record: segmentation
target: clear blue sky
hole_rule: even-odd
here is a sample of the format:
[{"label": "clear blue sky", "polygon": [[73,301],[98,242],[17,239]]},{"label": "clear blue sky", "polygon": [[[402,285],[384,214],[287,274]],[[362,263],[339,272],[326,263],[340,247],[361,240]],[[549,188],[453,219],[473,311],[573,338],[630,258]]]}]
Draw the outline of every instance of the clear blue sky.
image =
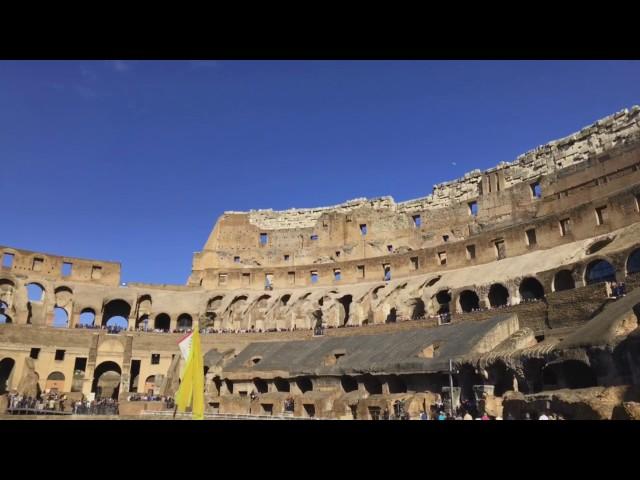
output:
[{"label": "clear blue sky", "polygon": [[49,253],[122,262],[123,281],[184,284],[189,274],[193,252],[201,249],[218,216],[225,210],[326,206],[354,198],[390,195],[400,201],[427,195],[435,183],[454,179],[475,168],[485,169],[545,143],[571,133],[604,116],[640,102],[640,62],[596,61],[511,62],[279,61],[162,62],[150,61],[26,62],[0,61],[0,160],[3,196],[1,244]]}]

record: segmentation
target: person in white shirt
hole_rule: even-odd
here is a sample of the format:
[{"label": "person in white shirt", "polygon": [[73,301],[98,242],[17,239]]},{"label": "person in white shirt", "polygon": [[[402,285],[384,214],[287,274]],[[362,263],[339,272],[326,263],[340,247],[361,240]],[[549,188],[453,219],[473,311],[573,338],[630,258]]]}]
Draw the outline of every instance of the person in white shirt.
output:
[{"label": "person in white shirt", "polygon": [[544,412],[540,415],[539,420],[549,420],[549,418]]}]

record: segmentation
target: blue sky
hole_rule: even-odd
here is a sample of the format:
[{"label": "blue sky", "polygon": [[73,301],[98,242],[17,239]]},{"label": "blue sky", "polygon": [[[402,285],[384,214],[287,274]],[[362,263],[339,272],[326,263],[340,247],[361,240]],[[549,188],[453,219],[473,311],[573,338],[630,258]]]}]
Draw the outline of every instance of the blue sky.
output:
[{"label": "blue sky", "polygon": [[325,206],[355,198],[391,195],[398,201],[428,195],[435,183],[454,179],[475,168],[485,169],[545,143],[571,133],[604,116],[640,102],[640,61],[335,61],[42,61],[1,61],[0,66],[0,158],[3,198],[1,244],[49,253],[122,262],[123,281],[184,284],[189,274],[193,252],[201,249],[218,216],[226,210]]}]

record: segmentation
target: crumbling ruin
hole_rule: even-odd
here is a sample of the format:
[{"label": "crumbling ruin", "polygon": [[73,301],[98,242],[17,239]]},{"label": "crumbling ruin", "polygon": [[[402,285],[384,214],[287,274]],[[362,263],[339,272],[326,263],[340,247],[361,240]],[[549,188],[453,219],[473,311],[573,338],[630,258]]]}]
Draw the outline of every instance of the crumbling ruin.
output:
[{"label": "crumbling ruin", "polygon": [[[292,411],[295,417],[375,419],[401,399],[412,416],[440,399],[456,404],[474,398],[492,416],[556,408],[569,418],[638,418],[640,283],[640,107],[633,107],[486,171],[474,171],[457,180],[436,185],[430,196],[397,204],[391,197],[354,200],[331,207],[274,211],[226,212],[219,218],[201,252],[194,254],[192,272],[186,285],[121,284],[119,263],[59,256],[0,246],[0,396],[12,390],[29,395],[53,389],[78,395],[110,395],[124,400],[130,392],[173,393],[181,363],[176,345],[180,332],[198,327],[203,333],[208,409],[214,413],[278,415]],[[122,318],[129,328],[116,334],[104,329],[115,318]],[[613,282],[626,285],[626,296],[610,290]],[[56,308],[68,320],[64,325],[55,324]]]}]

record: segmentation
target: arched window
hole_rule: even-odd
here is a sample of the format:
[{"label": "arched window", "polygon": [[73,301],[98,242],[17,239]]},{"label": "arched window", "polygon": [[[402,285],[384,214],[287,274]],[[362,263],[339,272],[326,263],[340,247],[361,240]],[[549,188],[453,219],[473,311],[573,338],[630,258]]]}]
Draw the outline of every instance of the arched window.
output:
[{"label": "arched window", "polygon": [[607,281],[615,281],[615,269],[610,263],[605,260],[596,260],[587,266],[585,277],[586,283],[590,285]]},{"label": "arched window", "polygon": [[495,307],[506,306],[508,303],[509,293],[506,287],[500,284],[493,284],[490,288],[488,296],[491,307]]},{"label": "arched window", "polygon": [[627,274],[637,273],[640,272],[640,248],[633,251],[629,256],[627,262]]},{"label": "arched window", "polygon": [[39,302],[44,300],[44,288],[40,285],[36,283],[31,283],[26,285],[28,293],[28,300],[31,302]]},{"label": "arched window", "polygon": [[93,326],[95,322],[95,313],[93,309],[83,309],[80,316],[79,324],[83,326]]},{"label": "arched window", "polygon": [[192,327],[192,317],[188,314],[185,313],[180,315],[177,320],[177,325],[178,329],[186,330],[187,329],[191,329]]},{"label": "arched window", "polygon": [[519,290],[520,296],[522,300],[529,300],[540,299],[544,297],[544,289],[541,284],[538,280],[532,277],[529,277],[522,280],[520,284]]},{"label": "arched window", "polygon": [[555,274],[553,282],[554,291],[562,291],[571,289],[575,288],[575,282],[572,273],[568,270],[561,270]]},{"label": "arched window", "polygon": [[110,300],[104,307],[102,326],[113,327],[127,328],[129,315],[130,315],[131,307],[127,302],[121,299]]},{"label": "arched window", "polygon": [[68,319],[69,321],[68,315],[65,309],[58,307],[54,307],[54,318],[53,325],[54,327],[63,328],[68,327]]},{"label": "arched window", "polygon": [[474,310],[479,309],[479,300],[478,295],[473,291],[469,290],[465,290],[460,293],[459,299],[460,307],[463,312],[471,312]]},{"label": "arched window", "polygon": [[160,313],[155,317],[154,324],[154,329],[162,330],[167,332],[170,328],[170,318],[168,314],[164,313]]}]

